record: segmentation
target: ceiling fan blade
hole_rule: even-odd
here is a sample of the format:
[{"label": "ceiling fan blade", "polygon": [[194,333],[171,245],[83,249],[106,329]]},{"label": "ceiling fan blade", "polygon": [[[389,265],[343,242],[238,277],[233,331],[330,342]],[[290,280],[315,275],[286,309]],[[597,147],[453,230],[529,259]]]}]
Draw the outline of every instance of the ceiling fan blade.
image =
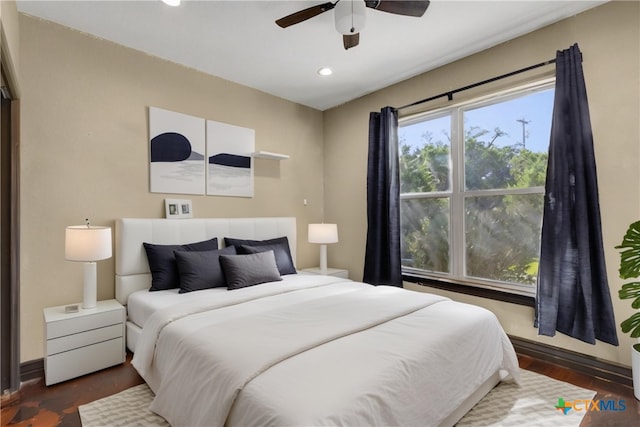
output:
[{"label": "ceiling fan blade", "polygon": [[399,15],[419,17],[423,16],[431,1],[427,0],[408,1],[398,0],[365,0],[366,7],[368,7],[377,10]]},{"label": "ceiling fan blade", "polygon": [[336,3],[327,2],[325,3],[307,8],[286,16],[275,21],[277,25],[283,28],[302,22],[334,8]]},{"label": "ceiling fan blade", "polygon": [[359,44],[359,40],[360,34],[358,33],[354,33],[356,34],[343,35],[343,45],[345,50],[347,50],[350,48],[357,46]]}]

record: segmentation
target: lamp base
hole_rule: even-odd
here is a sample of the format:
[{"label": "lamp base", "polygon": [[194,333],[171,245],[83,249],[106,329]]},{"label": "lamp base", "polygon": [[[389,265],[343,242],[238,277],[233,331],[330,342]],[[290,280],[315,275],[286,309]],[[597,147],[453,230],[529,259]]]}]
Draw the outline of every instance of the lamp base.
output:
[{"label": "lamp base", "polygon": [[97,303],[97,266],[96,262],[84,262],[84,277],[83,300],[82,309],[91,309],[96,307]]},{"label": "lamp base", "polygon": [[327,245],[325,244],[321,244],[320,247],[320,273],[326,275],[328,270],[327,269]]}]

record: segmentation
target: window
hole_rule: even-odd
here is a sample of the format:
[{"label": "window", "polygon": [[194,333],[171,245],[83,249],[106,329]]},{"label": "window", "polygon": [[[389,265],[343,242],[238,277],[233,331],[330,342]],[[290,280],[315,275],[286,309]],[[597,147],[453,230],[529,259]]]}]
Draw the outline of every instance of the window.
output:
[{"label": "window", "polygon": [[554,93],[553,82],[547,82],[444,109],[401,119],[399,127],[403,274],[446,280],[525,295],[534,295],[538,267],[545,182]]}]

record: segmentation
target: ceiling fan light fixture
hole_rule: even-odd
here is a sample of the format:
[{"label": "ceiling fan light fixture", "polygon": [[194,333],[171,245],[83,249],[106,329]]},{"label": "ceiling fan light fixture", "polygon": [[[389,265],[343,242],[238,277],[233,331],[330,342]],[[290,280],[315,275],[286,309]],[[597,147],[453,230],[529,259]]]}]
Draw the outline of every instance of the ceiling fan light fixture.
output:
[{"label": "ceiling fan light fixture", "polygon": [[335,27],[338,32],[345,35],[350,35],[358,33],[364,28],[366,21],[366,6],[364,1],[360,0],[340,0],[335,6],[334,11],[335,23]]},{"label": "ceiling fan light fixture", "polygon": [[163,0],[161,1],[167,5],[175,7],[179,6],[181,2],[181,0]]}]

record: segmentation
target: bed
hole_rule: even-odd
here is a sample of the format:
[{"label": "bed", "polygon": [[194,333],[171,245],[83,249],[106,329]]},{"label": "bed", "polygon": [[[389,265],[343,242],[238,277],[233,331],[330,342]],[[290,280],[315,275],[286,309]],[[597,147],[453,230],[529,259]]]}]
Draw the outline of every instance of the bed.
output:
[{"label": "bed", "polygon": [[[250,250],[243,244],[246,255],[220,255],[228,286],[182,293],[175,289],[148,292],[154,284],[143,244],[180,245],[216,239],[222,248],[227,237],[252,241],[285,238],[289,246],[291,263],[295,266],[297,220],[289,217],[268,218],[221,218],[174,220],[156,219],[121,219],[116,222],[116,298],[127,307],[127,347],[134,352],[133,364],[156,395],[150,407],[173,426],[358,425],[453,425],[501,380],[518,381],[518,362],[512,346],[494,315],[483,308],[455,302],[440,296],[385,286],[374,286],[331,276],[303,274],[283,274],[277,250]],[[266,280],[254,286],[236,286],[235,277],[261,273],[268,270]]]}]

